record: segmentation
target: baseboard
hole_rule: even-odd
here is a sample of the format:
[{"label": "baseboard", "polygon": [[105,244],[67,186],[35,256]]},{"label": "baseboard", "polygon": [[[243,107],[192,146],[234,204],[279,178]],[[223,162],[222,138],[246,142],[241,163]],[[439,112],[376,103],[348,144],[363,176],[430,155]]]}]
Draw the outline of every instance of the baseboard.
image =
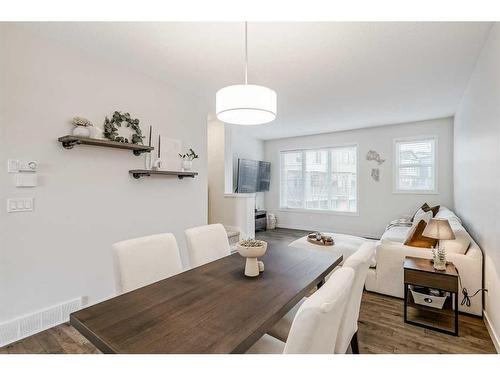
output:
[{"label": "baseboard", "polygon": [[[284,224],[279,223],[277,227],[278,228],[299,230],[310,231],[318,230],[322,232],[332,232],[332,228],[323,228],[325,227],[312,229],[310,228],[298,228],[295,226],[289,226],[285,224]],[[361,237],[369,239],[373,239],[376,240],[380,239],[380,235],[374,234],[362,233],[350,231],[340,231],[336,233],[339,233]]]},{"label": "baseboard", "polygon": [[491,338],[497,352],[498,353],[500,353],[500,341],[499,336],[495,331],[493,327],[486,311],[487,310],[483,310],[483,315],[485,323],[486,326]]},{"label": "baseboard", "polygon": [[14,319],[0,324],[0,347],[4,346],[40,332],[58,325],[69,321],[69,314],[82,308],[82,298],[79,297],[72,300],[26,315]]}]

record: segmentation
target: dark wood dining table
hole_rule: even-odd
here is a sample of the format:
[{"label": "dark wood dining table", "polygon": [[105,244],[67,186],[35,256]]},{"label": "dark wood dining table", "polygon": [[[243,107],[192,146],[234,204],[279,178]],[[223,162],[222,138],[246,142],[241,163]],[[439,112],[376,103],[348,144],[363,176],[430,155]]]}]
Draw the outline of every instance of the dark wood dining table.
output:
[{"label": "dark wood dining table", "polygon": [[70,323],[103,353],[243,353],[317,285],[342,261],[342,255],[322,249],[304,249],[269,243],[267,252],[263,258],[265,269],[258,277],[250,278],[244,275],[245,259],[236,253],[209,263],[83,309],[70,315]]}]

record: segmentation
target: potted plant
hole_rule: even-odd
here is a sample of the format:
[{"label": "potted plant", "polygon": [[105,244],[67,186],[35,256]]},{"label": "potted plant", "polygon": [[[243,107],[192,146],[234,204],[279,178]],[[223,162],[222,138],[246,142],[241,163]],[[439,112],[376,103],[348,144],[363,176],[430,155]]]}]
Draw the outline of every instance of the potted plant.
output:
[{"label": "potted plant", "polygon": [[73,117],[72,122],[75,127],[73,130],[72,134],[75,136],[86,137],[90,137],[90,129],[93,125],[88,119],[81,117]]},{"label": "potted plant", "polygon": [[262,257],[266,253],[267,247],[267,242],[260,240],[250,239],[239,241],[237,245],[237,251],[242,257],[246,258],[245,275],[251,277],[255,277],[259,275],[259,273],[264,271],[264,264],[262,261],[258,261],[258,257]]},{"label": "potted plant", "polygon": [[191,170],[192,166],[192,161],[195,159],[199,158],[199,157],[194,151],[191,147],[188,152],[184,154],[179,154],[179,155],[182,160],[182,169],[183,171],[187,171]]}]

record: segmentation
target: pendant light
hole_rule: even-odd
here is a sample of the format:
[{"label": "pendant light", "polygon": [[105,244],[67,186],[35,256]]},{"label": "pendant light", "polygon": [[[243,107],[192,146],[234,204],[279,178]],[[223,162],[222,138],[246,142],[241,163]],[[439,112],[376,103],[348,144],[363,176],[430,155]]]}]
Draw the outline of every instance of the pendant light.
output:
[{"label": "pendant light", "polygon": [[247,22],[245,22],[245,84],[241,84],[228,86],[221,89],[216,93],[216,115],[219,120],[226,123],[241,125],[253,125],[264,124],[272,121],[276,118],[277,110],[277,96],[275,91],[263,86],[248,84],[248,50],[247,27]]}]

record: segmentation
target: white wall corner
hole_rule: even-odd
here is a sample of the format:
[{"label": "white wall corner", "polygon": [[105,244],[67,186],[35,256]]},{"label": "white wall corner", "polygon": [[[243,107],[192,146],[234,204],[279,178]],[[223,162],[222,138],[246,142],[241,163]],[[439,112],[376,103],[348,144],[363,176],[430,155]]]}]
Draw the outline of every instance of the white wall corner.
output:
[{"label": "white wall corner", "polygon": [[487,310],[483,310],[483,313],[484,321],[490,336],[493,343],[498,354],[499,352],[500,354],[500,337],[498,333],[495,330],[490,320],[486,311]]}]

